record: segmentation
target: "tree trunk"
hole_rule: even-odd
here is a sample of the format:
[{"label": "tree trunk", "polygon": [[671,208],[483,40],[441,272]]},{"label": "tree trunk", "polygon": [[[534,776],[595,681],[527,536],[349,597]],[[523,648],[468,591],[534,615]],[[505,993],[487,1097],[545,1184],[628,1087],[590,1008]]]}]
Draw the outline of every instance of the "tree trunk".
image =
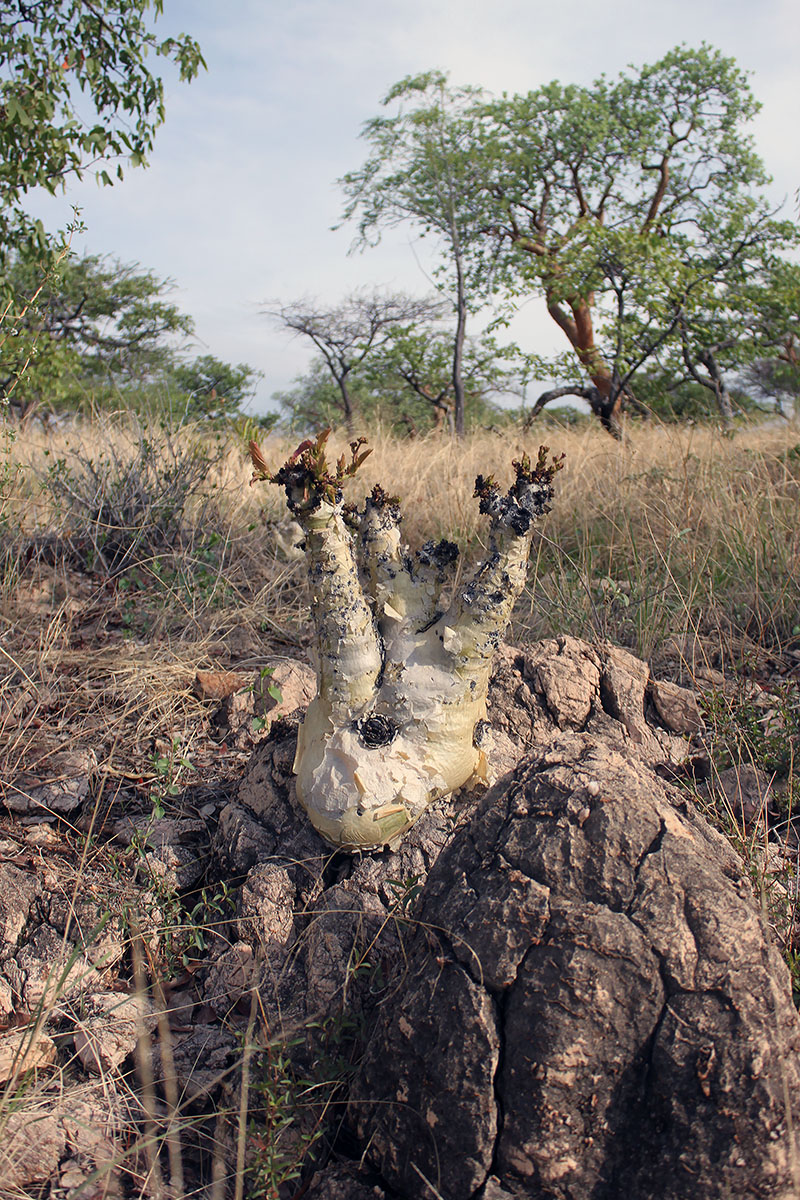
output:
[{"label": "tree trunk", "polygon": [[454,343],[453,372],[454,408],[455,432],[458,437],[463,437],[465,432],[465,394],[462,375],[464,345],[466,332],[467,308],[461,259],[457,255],[456,262],[457,286],[457,323]]},{"label": "tree trunk", "polygon": [[724,426],[728,428],[732,426],[734,417],[732,400],[712,351],[708,350],[699,355],[699,360],[708,372],[711,382],[705,385],[713,392],[719,413]]},{"label": "tree trunk", "polygon": [[[581,297],[570,302],[571,316],[558,303],[548,296],[548,311],[553,319],[566,335],[591,381],[592,387],[581,390],[576,388],[573,394],[582,395],[589,403],[593,414],[598,417],[603,427],[618,441],[622,435],[622,414],[624,391],[615,385],[612,372],[594,341],[593,323],[590,303]],[[533,412],[540,410],[538,400]]]},{"label": "tree trunk", "polygon": [[339,386],[347,431],[350,436],[354,433],[354,410],[351,397],[347,386],[346,374],[336,378]]}]

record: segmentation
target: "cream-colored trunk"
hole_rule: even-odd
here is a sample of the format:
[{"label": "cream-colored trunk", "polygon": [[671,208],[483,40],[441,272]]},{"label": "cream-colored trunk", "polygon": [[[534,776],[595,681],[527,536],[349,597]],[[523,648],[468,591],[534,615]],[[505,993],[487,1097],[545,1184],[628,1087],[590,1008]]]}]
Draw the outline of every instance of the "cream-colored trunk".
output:
[{"label": "cream-colored trunk", "polygon": [[272,479],[286,485],[289,505],[304,530],[316,640],[318,691],[300,727],[295,765],[297,795],[316,829],[333,845],[351,848],[376,848],[395,842],[435,800],[457,789],[484,770],[483,754],[474,743],[475,728],[486,715],[486,697],[493,656],[524,583],[535,518],[547,511],[557,464],[546,465],[544,449],[535,468],[526,459],[516,464],[517,480],[505,497],[491,479],[477,481],[476,492],[491,523],[486,556],[456,592],[445,612],[440,609],[440,594],[458,550],[449,543],[429,544],[412,557],[400,540],[398,504],[375,488],[352,532],[345,522],[341,495],[342,465],[333,479],[322,454],[323,439],[305,453],[307,471],[298,490],[298,455]]}]

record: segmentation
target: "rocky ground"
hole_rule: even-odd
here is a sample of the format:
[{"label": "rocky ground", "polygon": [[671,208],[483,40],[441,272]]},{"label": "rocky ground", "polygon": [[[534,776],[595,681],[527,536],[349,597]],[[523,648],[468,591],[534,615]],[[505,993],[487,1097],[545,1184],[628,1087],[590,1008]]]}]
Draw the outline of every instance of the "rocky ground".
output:
[{"label": "rocky ground", "polygon": [[[787,968],[775,946],[776,928],[789,950],[793,847],[780,780],[744,762],[716,770],[707,717],[727,685],[719,672],[697,670],[691,688],[651,678],[648,666],[621,649],[563,638],[502,652],[494,674],[484,740],[495,782],[431,809],[398,848],[367,856],[330,852],[296,807],[291,773],[297,725],[314,683],[306,664],[281,658],[254,669],[195,671],[193,687],[205,724],[186,787],[176,754],[162,753],[163,771],[147,781],[112,773],[85,746],[60,744],[4,777],[0,826],[0,1127],[0,1195],[56,1198],[234,1196],[324,1200],[533,1197],[794,1196],[797,1187],[792,1104],[800,1080],[797,1027]],[[698,812],[700,806],[751,846],[747,864]],[[202,755],[229,765],[210,779],[195,778]]]}]

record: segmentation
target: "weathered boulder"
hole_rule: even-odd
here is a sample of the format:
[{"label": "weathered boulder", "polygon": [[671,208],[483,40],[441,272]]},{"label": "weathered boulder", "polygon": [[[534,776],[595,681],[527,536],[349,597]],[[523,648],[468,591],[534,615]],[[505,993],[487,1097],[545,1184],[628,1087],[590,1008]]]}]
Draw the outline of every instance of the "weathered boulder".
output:
[{"label": "weathered boulder", "polygon": [[767,807],[772,799],[774,778],[757,768],[747,764],[737,764],[713,774],[707,785],[709,793],[718,803],[722,811],[728,814],[737,824],[750,826],[765,814]]},{"label": "weathered boulder", "polygon": [[308,665],[291,659],[272,659],[267,669],[248,675],[231,672],[198,672],[195,688],[204,698],[222,700],[212,720],[219,734],[230,744],[245,750],[266,738],[273,723],[307,707],[315,692],[315,674]]},{"label": "weathered boulder", "polygon": [[704,724],[695,692],[669,681],[654,681],[651,689],[652,697],[657,714],[666,728],[678,733],[697,733],[701,731]]},{"label": "weathered boulder", "polygon": [[155,953],[162,939],[163,917],[145,888],[125,878],[114,878],[103,871],[103,863],[84,863],[69,841],[47,826],[36,825],[23,836],[20,826],[13,827],[14,835],[0,843],[5,862],[0,863],[0,1019],[39,1012],[40,1007],[68,1005],[84,993],[109,991],[119,975],[130,936],[128,912],[136,912],[140,930]]},{"label": "weathered boulder", "polygon": [[493,788],[432,867],[416,913],[416,930],[404,947],[405,976],[383,1004],[353,1092],[352,1125],[372,1164],[397,1194],[409,1200],[523,1198],[663,1200],[796,1197],[798,1101],[800,1035],[785,968],[772,945],[735,853],[680,794],[659,780],[647,761],[662,738],[637,722],[640,682],[623,685],[617,676],[603,706],[620,713],[613,724],[576,731],[578,711],[571,696],[570,720],[519,767],[515,778]]},{"label": "weathered boulder", "polygon": [[135,843],[141,855],[136,875],[145,882],[156,881],[173,890],[185,890],[197,884],[202,878],[208,866],[210,836],[205,821],[199,818],[185,817],[176,818],[143,816],[136,819],[125,817],[119,822],[116,829],[117,838],[129,844]]},{"label": "weathered boulder", "polygon": [[53,1040],[34,1025],[32,1028],[8,1029],[0,1032],[0,1084],[10,1079],[17,1079],[32,1071],[38,1071],[52,1066],[56,1059],[56,1046]]},{"label": "weathered boulder", "polygon": [[[4,1117],[3,1135],[0,1141],[0,1194],[9,1198],[37,1194],[27,1189],[56,1178],[63,1173],[65,1190],[49,1194],[95,1194],[80,1185],[92,1177],[102,1181],[102,1195],[110,1200],[122,1195],[117,1185],[121,1165],[125,1160],[125,1147],[120,1136],[125,1122],[125,1102],[113,1079],[107,1077],[100,1081],[65,1086],[64,1080],[56,1080],[49,1089],[30,1089],[22,1093]],[[75,1193],[67,1192],[75,1186]]]},{"label": "weathered boulder", "polygon": [[315,1173],[311,1180],[306,1196],[307,1200],[385,1200],[385,1193],[380,1187],[358,1178],[357,1172],[345,1164],[335,1164]]},{"label": "weathered boulder", "polygon": [[[397,943],[398,924],[454,830],[470,816],[482,792],[465,789],[431,807],[395,848],[362,856],[336,852],[318,836],[297,802],[292,771],[297,733],[297,718],[277,721],[269,738],[256,747],[234,800],[222,810],[214,837],[214,853],[228,874],[245,876],[240,894],[237,927],[238,944],[216,956],[206,975],[205,999],[220,1014],[240,1001],[255,978],[271,1022],[293,1030],[298,1023],[332,1011],[347,993],[348,1003],[358,1005],[358,989],[351,985],[363,951],[380,943],[383,953]],[[537,643],[522,651],[504,645],[500,650],[489,689],[487,722],[475,733],[487,755],[491,779],[508,778],[527,753],[548,745],[559,731],[583,731],[597,738],[614,736],[637,758],[659,767],[681,763],[690,752],[687,740],[662,726],[648,698],[648,666],[623,650],[608,646],[593,647],[577,639],[565,637]],[[516,933],[500,927],[495,932],[511,946]]]}]

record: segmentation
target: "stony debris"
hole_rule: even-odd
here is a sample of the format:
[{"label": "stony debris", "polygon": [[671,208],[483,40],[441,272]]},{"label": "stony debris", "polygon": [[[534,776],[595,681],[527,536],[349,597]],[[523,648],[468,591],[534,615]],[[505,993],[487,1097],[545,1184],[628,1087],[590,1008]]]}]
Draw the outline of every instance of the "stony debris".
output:
[{"label": "stony debris", "polygon": [[39,826],[7,843],[6,861],[0,860],[0,1019],[38,1014],[40,1004],[49,1007],[74,1002],[81,993],[107,991],[113,987],[121,969],[131,933],[126,912],[135,912],[141,932],[153,952],[158,952],[163,918],[146,889],[124,878],[114,879],[99,866],[79,865],[74,852],[57,832],[50,828],[44,845]]},{"label": "stony debris", "polygon": [[56,1098],[44,1093],[38,1106],[29,1105],[10,1113],[5,1123],[4,1135],[0,1142],[0,1178],[6,1188],[22,1189],[33,1184],[44,1183],[57,1174],[60,1163],[66,1152],[67,1137]]},{"label": "stony debris", "polygon": [[173,1072],[178,1094],[188,1103],[214,1095],[228,1077],[231,1064],[241,1052],[240,1040],[231,1032],[216,1024],[198,1023],[188,1029],[176,1030],[171,1034],[171,1063],[158,1042],[152,1046],[152,1065],[155,1082],[163,1091],[168,1070]]},{"label": "stony debris", "polygon": [[155,818],[151,816],[135,819],[127,817],[118,823],[115,833],[118,839],[129,845],[134,844],[142,857],[136,873],[143,882],[155,881],[171,890],[186,890],[198,883],[203,877],[209,866],[210,838],[208,827],[203,819],[186,817],[172,818]]},{"label": "stony debris", "polygon": [[118,1165],[124,1161],[124,1146],[119,1138],[124,1124],[129,1122],[122,1096],[112,1079],[108,1078],[101,1081],[68,1085],[56,1081],[50,1089],[33,1089],[25,1093],[18,1106],[7,1117],[0,1142],[0,1179],[7,1195],[27,1194],[25,1189],[59,1179],[63,1170],[71,1188],[79,1185],[96,1172],[102,1177],[104,1190],[99,1193],[109,1200],[122,1194],[117,1188]]},{"label": "stony debris", "polygon": [[212,959],[207,969],[204,990],[204,1000],[213,1009],[217,1016],[223,1019],[227,1018],[241,1001],[247,997],[249,1006],[249,997],[254,986],[258,984],[259,965],[251,946],[245,942],[238,942],[224,950],[216,957]]},{"label": "stony debris", "polygon": [[[704,1182],[698,1200],[736,1194],[785,1200],[788,1154],[775,1067],[784,1055],[790,1092],[796,1088],[796,1023],[787,1000],[785,973],[766,937],[733,853],[658,776],[687,770],[701,745],[694,693],[652,680],[647,666],[625,651],[564,636],[521,649],[501,646],[489,693],[488,720],[475,737],[488,759],[491,788],[480,782],[432,806],[395,848],[367,854],[336,853],[316,833],[295,798],[293,768],[299,716],[315,685],[309,668],[279,660],[272,676],[239,671],[199,681],[220,737],[252,754],[237,791],[181,797],[167,818],[108,816],[122,877],[71,869],[60,826],[37,824],[0,841],[0,1017],[13,1024],[43,1002],[53,1009],[36,1045],[45,1064],[60,1034],[60,1068],[88,1076],[82,1101],[65,1085],[66,1110],[44,1064],[37,1074],[36,1103],[0,1145],[13,1187],[49,1186],[54,1199],[87,1193],[94,1162],[110,1163],[120,1126],[119,1081],[144,1023],[143,1053],[153,1068],[159,1113],[177,1091],[183,1111],[223,1113],[214,1138],[229,1148],[226,1170],[236,1170],[228,1111],[239,1112],[239,1067],[248,1020],[256,1013],[258,1046],[279,1045],[300,1078],[311,1077],[330,1051],[354,1064],[367,1054],[351,1089],[350,1128],[332,1161],[290,1185],[315,1200],[501,1200],[546,1195],[553,1200],[648,1200],[644,1162],[668,1182],[661,1200],[684,1200],[689,1168]],[[223,881],[237,903],[208,917],[190,957],[173,956],[161,1022],[126,977],[132,913],[157,970],[165,945],[163,927],[181,898],[190,915],[201,891]],[[730,1148],[757,1135],[768,1149],[744,1176]],[[303,1103],[303,1129],[325,1127],[327,1092]],[[764,800],[763,779],[749,780],[739,770],[737,796],[752,784]],[[258,692],[253,681],[278,685],[282,700]],[[304,1147],[300,1124],[281,1144]],[[98,1130],[96,1144],[79,1135],[77,1122]],[[125,1192],[112,1169],[107,1197]],[[106,1110],[102,1106],[96,1072],[110,1089]],[[0,1033],[0,1062],[14,1040]]]},{"label": "stony debris", "polygon": [[97,764],[91,750],[78,749],[48,753],[33,767],[17,774],[8,781],[0,783],[0,798],[10,812],[42,821],[52,820],[59,816],[67,816],[75,812],[89,795],[92,772]]},{"label": "stony debris", "polygon": [[4,975],[11,987],[16,1011],[31,1014],[51,1008],[60,1002],[73,1000],[81,992],[101,990],[114,979],[112,972],[98,969],[86,954],[80,951],[74,943],[64,938],[50,925],[42,924],[35,929],[28,940],[17,952],[14,958],[3,964]]},{"label": "stony debris", "polygon": [[751,765],[736,765],[714,774],[709,782],[708,791],[720,801],[723,810],[728,812],[737,823],[750,826],[764,815],[772,798],[773,786],[773,778],[763,771]]},{"label": "stony debris", "polygon": [[306,1196],[306,1200],[386,1200],[386,1194],[380,1187],[359,1180],[357,1171],[351,1166],[344,1164],[335,1164],[315,1173],[311,1180]]},{"label": "stony debris", "polygon": [[98,1074],[118,1068],[133,1051],[137,1041],[143,1033],[151,1034],[157,1023],[150,1004],[146,997],[115,992],[89,993],[81,999],[80,1010],[74,1015],[75,1029],[73,1039],[76,1052],[83,1066],[91,1073]]},{"label": "stony debris", "polygon": [[29,919],[33,905],[39,893],[39,885],[37,877],[30,869],[24,870],[17,867],[8,862],[0,862],[0,961],[15,949]]},{"label": "stony debris", "polygon": [[689,689],[668,681],[652,680],[651,693],[657,715],[666,728],[677,734],[691,735],[701,732],[704,727],[696,693]]},{"label": "stony debris", "polygon": [[34,1024],[33,1026],[6,1030],[0,1033],[0,1083],[4,1083],[12,1078],[18,1079],[30,1072],[44,1069],[52,1066],[56,1059],[56,1046],[53,1040]]},{"label": "stony debris", "polygon": [[248,749],[266,738],[272,725],[281,719],[306,708],[315,692],[316,683],[314,671],[304,663],[288,659],[275,659],[269,661],[265,668],[244,678],[243,684],[225,695],[213,719],[218,736],[235,747]]}]

